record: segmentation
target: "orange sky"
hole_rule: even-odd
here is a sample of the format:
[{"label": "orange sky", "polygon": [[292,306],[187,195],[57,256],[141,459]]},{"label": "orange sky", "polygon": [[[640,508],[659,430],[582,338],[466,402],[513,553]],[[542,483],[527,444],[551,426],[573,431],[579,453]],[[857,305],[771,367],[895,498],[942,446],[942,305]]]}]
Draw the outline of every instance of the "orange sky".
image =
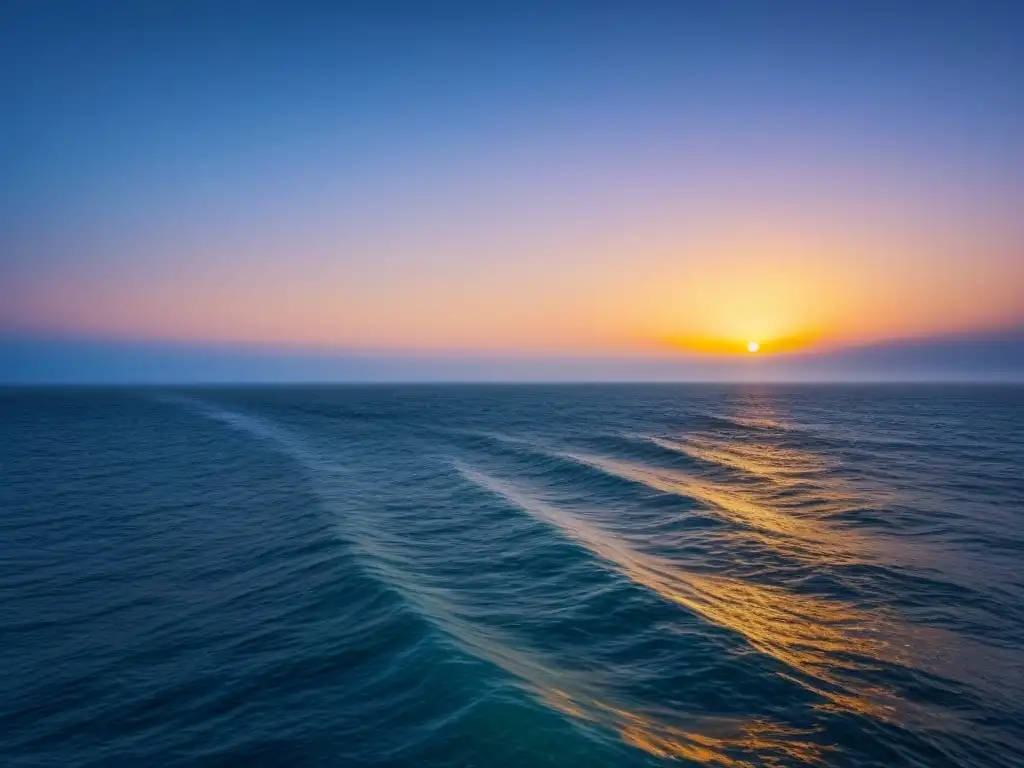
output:
[{"label": "orange sky", "polygon": [[735,14],[670,2],[660,14],[623,5],[605,15],[582,5],[574,13],[475,3],[474,24],[429,10],[400,18],[381,9],[338,7],[337,29],[365,29],[339,42],[316,20],[248,27],[235,13],[197,26],[183,18],[152,37],[100,24],[89,34],[56,34],[46,13],[15,34],[7,50],[14,121],[0,121],[0,146],[14,148],[0,201],[0,337],[269,344],[287,352],[309,348],[427,356],[744,356],[754,340],[760,356],[1024,327],[1024,53],[1009,5],[990,15],[974,9],[825,9],[812,4],[790,14],[757,2]]},{"label": "orange sky", "polygon": [[[744,218],[736,214],[678,225],[662,218],[642,228],[597,223],[564,232],[527,231],[500,241],[489,232],[411,231],[386,240],[363,241],[326,229],[304,239],[291,237],[176,239],[139,261],[128,258],[142,245],[122,244],[123,257],[105,270],[69,271],[56,279],[25,279],[17,298],[57,329],[118,338],[261,342],[385,351],[610,354],[744,353],[749,340],[760,342],[762,354],[1012,326],[1024,319],[1024,260],[1014,260],[1013,234],[1004,228],[982,237],[956,220],[935,223],[931,231],[911,220],[902,228],[861,220],[845,227],[823,226],[820,220]],[[345,255],[374,248],[373,257],[354,261]],[[176,248],[191,254],[187,263],[173,256]]]}]

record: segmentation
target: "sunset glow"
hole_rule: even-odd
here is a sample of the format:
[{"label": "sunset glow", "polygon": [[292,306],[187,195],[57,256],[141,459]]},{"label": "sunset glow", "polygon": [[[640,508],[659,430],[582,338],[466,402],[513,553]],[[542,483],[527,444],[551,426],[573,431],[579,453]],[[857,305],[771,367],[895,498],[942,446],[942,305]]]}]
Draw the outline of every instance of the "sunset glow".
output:
[{"label": "sunset glow", "polygon": [[[739,27],[708,49],[687,23],[593,28],[581,48],[572,24],[536,38],[530,25],[485,24],[467,59],[418,55],[390,41],[390,19],[369,15],[382,49],[320,45],[313,54],[297,39],[269,36],[264,46],[240,37],[237,70],[256,83],[293,61],[295,88],[245,89],[232,68],[221,69],[214,37],[164,41],[162,50],[129,52],[116,77],[101,68],[43,64],[54,71],[24,84],[22,119],[29,142],[11,179],[25,181],[0,260],[0,333],[15,337],[233,345],[357,355],[738,360],[753,353],[772,360],[919,339],[1011,331],[1024,325],[1024,225],[1019,215],[1021,133],[1007,130],[1024,112],[1017,82],[983,58],[964,67],[936,54],[934,71],[916,75],[908,51],[839,40],[823,60],[814,49],[789,45],[789,27],[771,28],[765,43],[779,54],[763,59]],[[181,103],[167,112],[141,83],[161,79],[170,61],[197,61],[196,68],[170,68],[166,85]],[[875,67],[886,66],[885,88],[873,87]]]}]

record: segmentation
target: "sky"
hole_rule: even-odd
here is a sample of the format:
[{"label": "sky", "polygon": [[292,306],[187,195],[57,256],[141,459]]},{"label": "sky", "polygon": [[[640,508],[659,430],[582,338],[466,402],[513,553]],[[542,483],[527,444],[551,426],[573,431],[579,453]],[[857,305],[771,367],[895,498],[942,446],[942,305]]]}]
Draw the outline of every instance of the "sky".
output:
[{"label": "sky", "polygon": [[1010,2],[526,2],[63,2],[8,0],[0,15],[0,381],[584,379],[1024,378],[1024,5]]}]

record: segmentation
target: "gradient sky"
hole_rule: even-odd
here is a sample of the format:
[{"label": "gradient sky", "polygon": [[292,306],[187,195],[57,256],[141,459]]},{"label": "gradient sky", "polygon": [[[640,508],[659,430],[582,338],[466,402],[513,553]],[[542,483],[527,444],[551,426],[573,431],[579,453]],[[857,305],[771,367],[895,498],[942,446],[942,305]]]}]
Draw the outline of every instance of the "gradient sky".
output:
[{"label": "gradient sky", "polygon": [[817,352],[1002,333],[1024,327],[1024,4],[1008,2],[780,2],[464,3],[56,2],[13,0],[0,7],[0,65],[4,119],[0,123],[0,335],[20,351],[0,358],[10,367],[46,354],[66,360],[69,341],[158,355],[167,343],[225,349],[272,348],[285,362],[290,354],[381,355],[413,362],[452,357],[640,359],[742,354],[748,340],[760,340],[763,352]]}]

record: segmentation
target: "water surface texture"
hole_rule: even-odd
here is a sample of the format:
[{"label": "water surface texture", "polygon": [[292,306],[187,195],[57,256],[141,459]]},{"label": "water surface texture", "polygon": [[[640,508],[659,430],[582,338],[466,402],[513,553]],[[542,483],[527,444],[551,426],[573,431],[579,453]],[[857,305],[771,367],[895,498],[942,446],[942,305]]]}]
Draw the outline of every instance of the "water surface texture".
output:
[{"label": "water surface texture", "polygon": [[1024,766],[1024,389],[1007,387],[465,386],[0,391],[0,648],[0,763],[17,766],[188,765],[489,766]]}]

